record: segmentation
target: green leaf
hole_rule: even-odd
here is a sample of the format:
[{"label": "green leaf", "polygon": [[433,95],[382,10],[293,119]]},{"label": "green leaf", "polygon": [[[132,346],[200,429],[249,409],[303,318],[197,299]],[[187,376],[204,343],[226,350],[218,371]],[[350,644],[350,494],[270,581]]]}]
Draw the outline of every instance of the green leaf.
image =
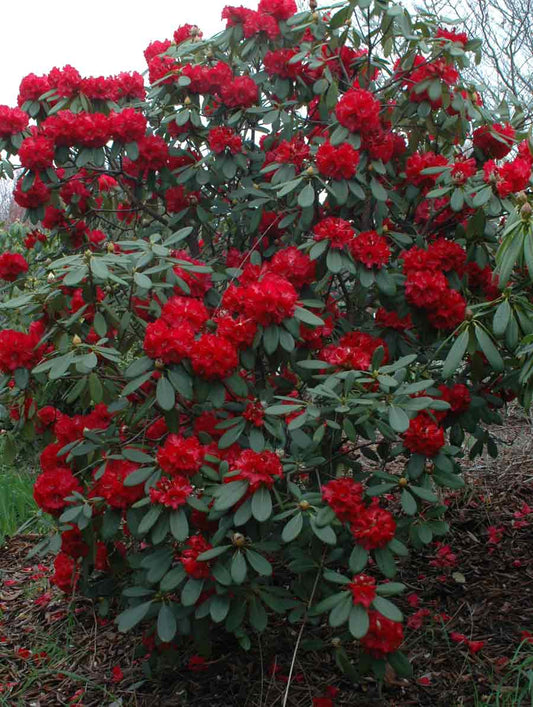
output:
[{"label": "green leaf", "polygon": [[342,270],[343,266],[343,262],[341,254],[338,249],[334,248],[330,248],[327,254],[326,261],[326,265],[329,271],[334,274],[338,273]]},{"label": "green leaf", "polygon": [[153,604],[151,600],[126,610],[117,616],[116,621],[118,625],[118,630],[121,632],[126,632],[130,630],[144,619]]},{"label": "green leaf", "polygon": [[163,374],[158,380],[156,392],[156,398],[159,405],[163,410],[167,411],[173,409],[175,405],[175,391],[169,380]]},{"label": "green leaf", "polygon": [[248,489],[248,482],[240,480],[238,481],[232,481],[222,486],[219,494],[214,502],[214,509],[217,511],[223,511],[231,508],[245,495]]},{"label": "green leaf", "polygon": [[344,596],[341,600],[331,611],[329,617],[329,625],[333,628],[339,627],[347,621],[350,615],[353,605],[351,593],[343,592]]},{"label": "green leaf", "polygon": [[307,208],[313,206],[315,198],[315,192],[313,187],[311,183],[308,183],[300,192],[298,196],[298,205],[302,208]]},{"label": "green leaf", "polygon": [[230,605],[230,598],[226,595],[216,595],[212,597],[210,605],[210,613],[212,620],[216,623],[220,623],[224,621],[229,611]]},{"label": "green leaf", "polygon": [[368,552],[364,548],[359,545],[355,545],[350,555],[349,562],[349,567],[352,572],[356,574],[360,573],[366,566],[368,561]]},{"label": "green leaf", "polygon": [[433,503],[437,503],[439,499],[434,492],[429,489],[422,487],[414,486],[410,486],[410,491],[416,495],[420,498],[428,502]]},{"label": "green leaf", "polygon": [[339,604],[346,596],[346,591],[342,591],[331,595],[322,600],[312,608],[311,612],[315,615],[318,615],[329,611]]},{"label": "green leaf", "polygon": [[455,212],[459,212],[463,209],[464,203],[464,193],[462,189],[456,188],[453,192],[450,201],[450,205],[451,209]]},{"label": "green leaf", "polygon": [[369,619],[368,614],[364,607],[358,604],[352,606],[349,617],[349,628],[350,632],[354,638],[359,639],[365,636],[368,631],[369,625]]},{"label": "green leaf", "polygon": [[408,490],[404,489],[401,495],[401,505],[405,513],[410,516],[414,515],[417,511],[417,505],[416,501]]},{"label": "green leaf", "polygon": [[160,582],[160,590],[164,593],[173,591],[183,580],[187,576],[185,570],[181,564],[179,564],[164,575]]},{"label": "green leaf", "polygon": [[404,678],[409,678],[412,676],[413,672],[411,664],[408,658],[402,653],[402,652],[398,651],[387,655],[387,660],[394,670],[399,677]]},{"label": "green leaf", "polygon": [[287,523],[283,528],[281,536],[283,541],[287,543],[295,539],[300,533],[302,529],[303,525],[303,517],[302,513],[298,512],[291,520],[290,519]]},{"label": "green leaf", "polygon": [[263,576],[272,576],[272,566],[268,560],[258,553],[249,549],[245,549],[246,557],[249,563],[254,570],[259,574]]},{"label": "green leaf", "polygon": [[409,427],[410,420],[408,416],[403,409],[393,406],[389,406],[389,423],[393,430],[399,433],[405,432]]},{"label": "green leaf", "polygon": [[185,606],[193,606],[200,596],[204,585],[204,580],[189,578],[182,590],[181,595],[181,603]]},{"label": "green leaf", "polygon": [[189,526],[187,517],[183,509],[180,508],[172,511],[169,518],[171,535],[178,541],[183,542],[189,537]]},{"label": "green leaf", "polygon": [[395,582],[390,582],[379,585],[376,590],[378,595],[387,597],[397,595],[405,591],[406,586],[403,583]]},{"label": "green leaf", "polygon": [[280,328],[274,325],[271,325],[266,328],[263,333],[263,345],[266,353],[270,355],[276,351],[278,347],[280,340]]},{"label": "green leaf", "polygon": [[214,547],[200,554],[197,558],[198,561],[208,561],[217,557],[223,554],[233,546],[230,545],[225,545],[221,546]]},{"label": "green leaf", "polygon": [[324,322],[321,318],[309,311],[299,306],[296,306],[294,316],[300,321],[311,326],[323,326]]},{"label": "green leaf", "polygon": [[235,425],[231,427],[228,431],[223,434],[218,443],[218,447],[221,449],[225,449],[229,447],[236,442],[244,431],[246,423],[243,418],[239,418]]},{"label": "green leaf", "polygon": [[478,325],[475,330],[477,340],[483,352],[492,368],[496,371],[502,371],[504,368],[504,362],[493,341],[489,335]]},{"label": "green leaf", "polygon": [[254,596],[250,603],[249,614],[250,624],[256,631],[261,632],[265,630],[268,622],[268,617],[265,608],[258,598]]},{"label": "green leaf", "polygon": [[257,521],[262,522],[266,521],[272,515],[272,501],[270,492],[266,487],[262,486],[252,495],[251,506],[252,514]]},{"label": "green leaf", "polygon": [[372,178],[370,185],[372,193],[374,197],[377,201],[385,202],[388,198],[388,194],[385,188],[376,179]]},{"label": "green leaf", "polygon": [[245,581],[247,574],[247,566],[246,561],[244,555],[241,551],[236,551],[233,556],[230,567],[230,573],[233,580],[236,584],[240,585]]},{"label": "green leaf", "polygon": [[311,528],[314,534],[323,542],[330,545],[336,545],[337,540],[336,535],[333,529],[330,525],[321,527],[317,525],[314,518],[310,518],[310,522]]},{"label": "green leaf", "polygon": [[161,506],[152,506],[147,512],[140,522],[138,527],[138,531],[139,535],[144,535],[151,529],[158,519],[162,511],[163,510]]},{"label": "green leaf", "polygon": [[394,604],[387,599],[379,596],[374,599],[373,603],[373,607],[378,611],[384,616],[389,619],[396,622],[401,622],[403,619],[403,615],[399,608]]},{"label": "green leaf", "polygon": [[177,622],[174,613],[168,604],[163,604],[159,611],[157,622],[157,632],[159,639],[165,643],[172,641],[177,631]]},{"label": "green leaf", "polygon": [[386,548],[379,548],[374,551],[374,556],[378,566],[381,571],[387,578],[391,578],[395,576],[397,569],[393,554]]},{"label": "green leaf", "polygon": [[444,362],[442,370],[442,377],[445,379],[449,377],[456,372],[462,360],[467,348],[469,339],[469,330],[465,329],[456,339],[449,352]]},{"label": "green leaf", "polygon": [[496,337],[502,337],[505,333],[511,317],[511,308],[508,300],[504,299],[497,308],[493,320],[493,332]]}]

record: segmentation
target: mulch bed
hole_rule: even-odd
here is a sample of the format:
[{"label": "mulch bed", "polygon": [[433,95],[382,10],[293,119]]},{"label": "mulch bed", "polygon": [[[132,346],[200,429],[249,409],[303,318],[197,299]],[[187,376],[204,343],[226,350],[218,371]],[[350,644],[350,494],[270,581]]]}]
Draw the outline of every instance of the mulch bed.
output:
[{"label": "mulch bed", "polygon": [[[510,415],[504,427],[492,429],[501,441],[502,453],[498,460],[486,458],[472,462],[466,473],[467,489],[447,495],[451,533],[444,538],[444,547],[431,543],[423,554],[405,560],[398,579],[409,587],[402,605],[411,628],[406,630],[405,650],[413,665],[414,677],[406,681],[389,672],[382,687],[369,677],[354,687],[337,669],[332,651],[298,651],[286,706],[311,707],[313,698],[326,695],[327,686],[339,688],[334,705],[405,707],[410,705],[435,706],[466,705],[481,704],[497,684],[506,685],[510,661],[521,642],[521,631],[533,631],[533,440],[530,421]],[[200,673],[189,668],[190,646],[160,676],[148,679],[134,653],[141,637],[118,634],[113,623],[99,620],[91,602],[77,598],[70,604],[58,590],[50,588],[48,567],[26,557],[37,537],[25,535],[11,538],[0,550],[0,705],[23,705],[28,707],[117,705],[137,707],[282,707],[298,628],[279,623],[246,654],[225,639]],[[533,653],[533,646],[523,643],[523,650]]]}]

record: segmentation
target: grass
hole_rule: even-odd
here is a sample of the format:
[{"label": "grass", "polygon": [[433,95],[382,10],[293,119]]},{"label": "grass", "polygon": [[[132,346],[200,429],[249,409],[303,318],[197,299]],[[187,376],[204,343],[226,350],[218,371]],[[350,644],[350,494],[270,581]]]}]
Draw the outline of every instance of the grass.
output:
[{"label": "grass", "polygon": [[499,681],[495,681],[492,693],[488,695],[476,695],[475,702],[475,707],[533,707],[533,645],[524,641],[516,651],[512,659],[506,668],[502,677]]},{"label": "grass", "polygon": [[36,474],[32,468],[31,459],[25,456],[18,465],[12,464],[2,464],[3,451],[0,443],[0,542],[4,542],[5,538],[20,532],[38,532],[45,529],[46,523],[42,513],[38,508],[33,498],[33,486]]}]

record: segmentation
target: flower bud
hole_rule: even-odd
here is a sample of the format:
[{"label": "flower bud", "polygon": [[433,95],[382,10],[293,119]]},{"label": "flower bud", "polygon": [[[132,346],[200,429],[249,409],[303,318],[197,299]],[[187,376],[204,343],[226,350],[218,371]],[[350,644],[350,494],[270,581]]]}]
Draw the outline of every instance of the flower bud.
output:
[{"label": "flower bud", "polygon": [[47,279],[48,283],[53,283],[56,279],[55,273],[53,271],[48,274]]},{"label": "flower bud", "polygon": [[154,364],[156,369],[159,370],[161,370],[165,368],[165,366],[164,362],[160,359],[156,359]]},{"label": "flower bud", "polygon": [[522,206],[520,210],[520,214],[523,219],[525,220],[529,220],[533,211],[531,204],[527,202],[522,205]]},{"label": "flower bud", "polygon": [[184,105],[188,106],[191,105],[191,100],[189,96],[186,96],[184,100]]},{"label": "flower bud", "polygon": [[467,307],[465,311],[465,319],[468,321],[472,320],[472,319],[474,315],[473,311],[469,308]]},{"label": "flower bud", "polygon": [[245,545],[246,539],[244,535],[240,533],[234,533],[233,537],[232,538],[232,544],[236,546],[237,547],[241,547]]},{"label": "flower bud", "polygon": [[301,510],[307,510],[310,508],[310,504],[307,500],[303,500],[299,502],[299,506]]},{"label": "flower bud", "polygon": [[399,479],[398,484],[399,486],[403,488],[407,486],[408,484],[408,480],[404,477],[403,477]]},{"label": "flower bud", "polygon": [[106,246],[107,252],[109,253],[113,253],[115,250],[115,246],[113,242],[108,242]]},{"label": "flower bud", "polygon": [[75,334],[72,339],[72,342],[73,346],[78,346],[82,343],[82,339],[78,336],[80,335]]}]

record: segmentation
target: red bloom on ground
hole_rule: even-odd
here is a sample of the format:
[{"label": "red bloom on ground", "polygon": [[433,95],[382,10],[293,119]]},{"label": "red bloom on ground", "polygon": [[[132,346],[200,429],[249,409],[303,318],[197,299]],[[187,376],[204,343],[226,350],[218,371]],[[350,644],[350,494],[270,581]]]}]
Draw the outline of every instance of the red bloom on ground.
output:
[{"label": "red bloom on ground", "polygon": [[112,682],[117,683],[122,681],[124,677],[124,675],[122,669],[118,666],[114,666],[112,669]]},{"label": "red bloom on ground", "polygon": [[387,655],[396,651],[400,646],[403,640],[403,631],[402,624],[390,620],[380,614],[379,612],[370,610],[369,615],[370,624],[368,632],[360,641],[361,645],[365,651],[375,658],[383,658]]},{"label": "red bloom on ground", "polygon": [[404,433],[403,440],[404,446],[412,452],[430,457],[434,457],[445,444],[444,430],[435,422],[431,419],[427,413],[422,412],[410,421],[408,430]]},{"label": "red bloom on ground", "polygon": [[4,252],[0,256],[0,278],[9,282],[13,282],[19,275],[28,271],[29,264],[24,257],[17,253]]},{"label": "red bloom on ground", "polygon": [[283,469],[280,461],[277,455],[273,452],[267,450],[262,452],[255,452],[251,450],[245,450],[240,455],[231,470],[239,473],[224,478],[224,483],[229,483],[240,480],[248,481],[249,485],[248,490],[250,494],[254,493],[261,487],[272,488],[275,481],[275,477],[283,477]]},{"label": "red bloom on ground", "polygon": [[65,498],[69,496],[75,491],[79,493],[83,492],[82,487],[72,473],[70,469],[58,466],[45,471],[38,476],[34,484],[33,495],[38,506],[44,511],[54,516],[59,516],[67,505]]},{"label": "red bloom on ground", "polygon": [[348,143],[344,143],[334,146],[329,142],[324,142],[318,149],[316,156],[316,161],[319,173],[325,177],[329,177],[335,180],[350,179],[355,175],[359,159],[359,153]]},{"label": "red bloom on ground", "polygon": [[386,238],[380,235],[375,230],[360,232],[349,244],[350,251],[355,261],[360,262],[368,268],[376,267],[381,268],[387,263],[390,257],[390,250]]},{"label": "red bloom on ground", "polygon": [[207,670],[206,659],[198,655],[192,655],[188,662],[188,669],[193,672],[202,672]]},{"label": "red bloom on ground", "polygon": [[205,448],[195,436],[186,438],[176,434],[172,434],[167,437],[163,446],[158,449],[157,454],[157,461],[162,470],[172,475],[179,475],[192,476],[198,472],[204,461],[205,452]]},{"label": "red bloom on ground", "polygon": [[369,608],[377,595],[376,590],[376,583],[374,578],[364,574],[360,574],[353,577],[352,581],[346,586],[351,592],[354,605],[358,604],[363,606],[365,608]]},{"label": "red bloom on ground", "polygon": [[180,561],[188,575],[196,579],[203,579],[210,577],[210,567],[209,562],[198,561],[198,556],[212,548],[211,544],[205,540],[203,536],[199,535],[191,536],[187,541],[186,548],[181,552]]},{"label": "red bloom on ground", "polygon": [[164,477],[159,480],[155,487],[150,488],[150,499],[152,503],[159,503],[164,506],[175,509],[185,504],[188,498],[191,494],[193,490],[188,480],[180,475],[177,475],[172,478]]},{"label": "red bloom on ground", "polygon": [[313,231],[315,241],[329,240],[331,248],[342,248],[350,243],[354,237],[355,231],[349,222],[341,218],[329,217],[322,220],[315,225]]},{"label": "red bloom on ground", "polygon": [[367,133],[377,132],[381,128],[379,115],[380,109],[379,101],[369,91],[362,89],[351,89],[344,94],[339,101],[336,107],[335,113],[338,120],[341,125],[347,128],[352,132]]}]

